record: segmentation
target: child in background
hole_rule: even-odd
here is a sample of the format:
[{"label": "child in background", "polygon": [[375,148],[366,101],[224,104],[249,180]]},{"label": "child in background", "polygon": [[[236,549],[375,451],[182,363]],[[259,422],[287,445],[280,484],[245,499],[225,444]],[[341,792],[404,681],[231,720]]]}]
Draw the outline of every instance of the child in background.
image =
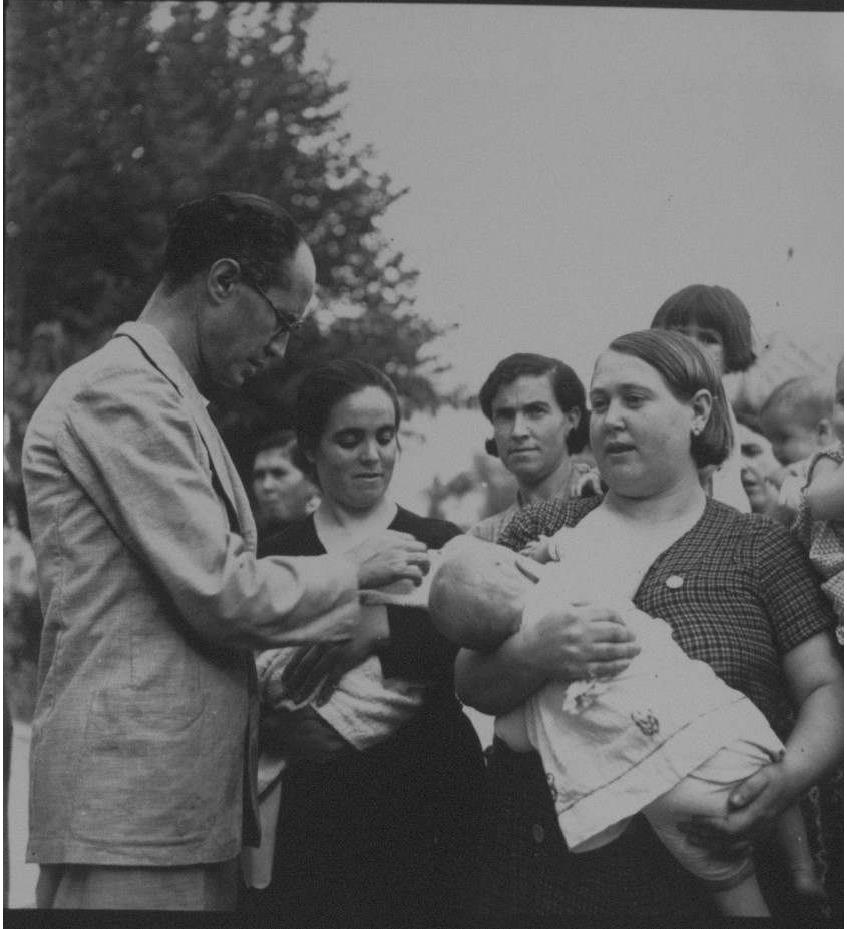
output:
[{"label": "child in background", "polygon": [[831,388],[817,377],[801,376],[790,379],[775,388],[760,408],[759,419],[762,433],[770,441],[774,456],[785,467],[809,458],[820,449],[829,445],[833,440],[832,418],[833,400]]},{"label": "child in background", "polygon": [[[782,470],[772,471],[765,479],[761,475],[756,494],[760,499],[755,512],[761,512],[789,527],[800,510],[810,457],[833,442],[832,411],[832,391],[818,377],[800,376],[788,380],[774,389],[760,409],[759,420],[762,433],[771,444],[773,455],[782,466]],[[750,494],[753,479],[748,468],[746,491]]]},{"label": "child in background", "polygon": [[[685,287],[667,298],[656,312],[650,328],[677,331],[697,344],[713,362],[721,375],[728,397],[733,396],[727,382],[748,370],[756,360],[754,349],[751,317],[742,300],[728,288],[717,285],[694,284]],[[742,463],[736,431],[738,424],[730,406],[734,440],[729,457],[717,469],[712,466],[701,470],[701,483],[708,495],[743,512],[750,512],[751,507],[742,482]]]},{"label": "child in background", "polygon": [[[429,606],[432,622],[455,644],[481,651],[493,650],[512,634],[565,602],[585,601],[585,592],[603,582],[604,595],[619,603],[622,617],[635,632],[642,651],[625,671],[612,678],[548,684],[506,717],[511,739],[539,753],[554,799],[559,824],[570,851],[577,853],[595,850],[619,837],[635,814],[643,812],[661,841],[682,865],[707,884],[721,913],[731,916],[769,916],[750,856],[724,858],[690,844],[676,825],[694,814],[722,814],[736,784],[782,755],[784,748],[760,710],[744,695],[725,684],[707,663],[689,658],[672,637],[670,625],[637,609],[627,595],[633,580],[622,571],[611,584],[600,568],[606,561],[601,541],[569,527],[528,547],[518,556],[506,547],[462,537],[447,543],[431,583]],[[778,835],[799,893],[821,895],[799,806],[790,806],[778,820]],[[529,562],[550,560],[553,553],[564,556],[569,568]],[[477,590],[485,589],[487,608],[480,611]]]},{"label": "child in background", "polygon": [[806,484],[803,489],[803,497],[792,531],[808,551],[811,562],[823,579],[822,589],[832,603],[838,618],[836,633],[839,643],[843,645],[844,590],[843,573],[844,505],[843,460],[843,357],[836,368],[835,397],[832,408],[831,427],[837,442],[813,454],[808,464]]}]

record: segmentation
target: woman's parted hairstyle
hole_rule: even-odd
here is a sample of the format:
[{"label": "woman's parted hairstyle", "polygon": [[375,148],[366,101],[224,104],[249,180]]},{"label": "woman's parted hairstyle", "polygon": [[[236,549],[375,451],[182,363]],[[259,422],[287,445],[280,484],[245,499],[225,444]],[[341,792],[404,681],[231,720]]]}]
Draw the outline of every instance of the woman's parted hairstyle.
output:
[{"label": "woman's parted hairstyle", "polygon": [[726,372],[746,371],[756,359],[753,347],[752,323],[748,310],[739,297],[727,288],[717,285],[693,284],[682,289],[665,300],[655,315],[651,325],[653,329],[674,329],[692,324],[715,329],[723,338]]},{"label": "woman's parted hairstyle", "polygon": [[[554,396],[560,409],[565,413],[576,407],[580,414],[579,424],[568,434],[566,442],[570,454],[579,454],[589,443],[589,415],[586,403],[585,387],[573,369],[560,360],[534,353],[515,353],[501,360],[488,376],[479,393],[480,406],[487,419],[492,423],[494,398],[501,387],[509,385],[524,376],[549,376]],[[492,438],[485,442],[485,449],[489,454],[497,456],[497,448]]]},{"label": "woman's parted hairstyle", "polygon": [[287,286],[289,282],[279,279],[280,263],[293,256],[303,239],[302,233],[287,212],[276,203],[258,195],[236,192],[223,192],[179,205],[173,219],[164,256],[163,278],[168,292],[173,292],[221,258],[237,259],[246,275],[262,287],[277,283]]},{"label": "woman's parted hairstyle", "polygon": [[682,402],[689,401],[698,390],[705,389],[711,393],[713,401],[709,418],[702,433],[691,436],[691,454],[698,468],[724,463],[731,450],[733,439],[730,411],[719,373],[713,363],[697,345],[680,333],[659,329],[637,331],[620,336],[610,343],[608,349],[639,358],[658,372],[674,396]]},{"label": "woman's parted hairstyle", "polygon": [[298,446],[292,460],[312,481],[317,481],[316,468],[307,456],[315,453],[335,405],[346,397],[369,387],[381,388],[391,399],[395,415],[395,428],[399,427],[401,416],[400,400],[395,386],[388,376],[374,366],[360,360],[348,358],[329,361],[319,364],[308,372],[301,383],[297,395],[295,426]]}]

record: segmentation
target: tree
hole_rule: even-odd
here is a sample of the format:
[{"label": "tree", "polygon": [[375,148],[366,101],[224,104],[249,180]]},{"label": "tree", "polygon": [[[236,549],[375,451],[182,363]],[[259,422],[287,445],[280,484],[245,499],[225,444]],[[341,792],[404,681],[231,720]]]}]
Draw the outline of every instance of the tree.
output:
[{"label": "tree", "polygon": [[137,314],[158,278],[168,216],[179,202],[224,188],[257,191],[286,205],[305,232],[318,264],[318,311],[291,350],[287,362],[255,384],[237,404],[222,405],[219,416],[228,442],[238,454],[255,431],[283,424],[290,414],[293,380],[314,359],[346,353],[365,358],[384,368],[414,405],[436,405],[439,399],[427,373],[433,362],[420,351],[442,331],[414,313],[412,291],[417,274],[379,233],[378,220],[405,190],[393,190],[389,176],[371,171],[372,149],[355,150],[338,127],[346,84],[331,81],[329,64],[317,69],[304,66],[307,30],[317,4],[102,2],[98,0],[10,0],[7,7],[6,121],[6,344],[21,349],[39,321],[60,320],[81,355],[119,323]]}]

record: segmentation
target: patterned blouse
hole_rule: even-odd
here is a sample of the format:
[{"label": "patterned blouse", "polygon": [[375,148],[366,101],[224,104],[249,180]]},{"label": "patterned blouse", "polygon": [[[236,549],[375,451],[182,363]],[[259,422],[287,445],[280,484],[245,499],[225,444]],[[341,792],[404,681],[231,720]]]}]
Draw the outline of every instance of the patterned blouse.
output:
[{"label": "patterned blouse", "polygon": [[[690,657],[707,662],[723,680],[749,697],[759,707],[781,738],[787,734],[792,714],[781,663],[784,655],[813,635],[833,629],[835,619],[801,547],[783,527],[764,517],[744,514],[709,497],[701,519],[658,558],[648,570],[633,600],[638,608],[669,623],[676,641]],[[551,535],[564,526],[573,527],[600,502],[599,497],[568,502],[546,501],[521,510],[504,529],[497,541],[517,551],[541,534]]]},{"label": "patterned blouse", "polygon": [[[823,581],[822,588],[830,600],[838,618],[836,633],[839,643],[843,645],[844,587],[843,561],[844,535],[843,520],[826,521],[813,519],[807,501],[802,495],[797,517],[791,528],[792,533],[808,553],[810,561]],[[839,443],[814,455],[808,465],[805,486],[807,488],[816,463],[824,457],[838,464],[843,464],[843,445]]]}]

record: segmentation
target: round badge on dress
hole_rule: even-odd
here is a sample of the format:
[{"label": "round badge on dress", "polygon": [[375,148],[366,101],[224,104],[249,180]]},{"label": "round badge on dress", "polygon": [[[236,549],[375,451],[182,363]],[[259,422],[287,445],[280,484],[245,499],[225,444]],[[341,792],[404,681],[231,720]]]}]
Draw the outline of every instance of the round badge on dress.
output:
[{"label": "round badge on dress", "polygon": [[666,581],[666,586],[671,589],[678,589],[682,587],[684,582],[684,578],[682,576],[674,574],[669,576]]}]

